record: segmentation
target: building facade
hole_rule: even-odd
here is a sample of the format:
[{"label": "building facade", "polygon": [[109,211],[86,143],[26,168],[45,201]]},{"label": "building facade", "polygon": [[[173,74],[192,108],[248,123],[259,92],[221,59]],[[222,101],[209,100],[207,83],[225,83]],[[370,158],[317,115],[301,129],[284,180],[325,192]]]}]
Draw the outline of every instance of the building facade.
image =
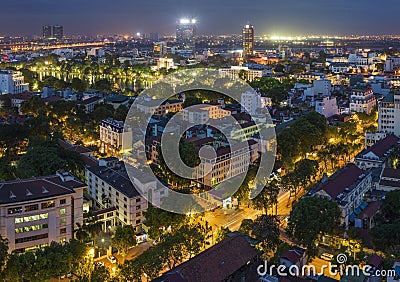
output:
[{"label": "building facade", "polygon": [[231,112],[227,110],[221,109],[223,108],[219,105],[215,105],[199,104],[183,109],[183,120],[193,124],[206,124],[209,119],[220,119],[231,115]]},{"label": "building facade", "polygon": [[235,144],[229,147],[220,149],[216,151],[216,154],[209,153],[209,151],[200,151],[200,157],[201,163],[195,168],[194,175],[194,179],[201,184],[211,187],[215,186],[224,181],[239,175],[245,172],[250,164],[256,161],[259,155],[259,146],[257,142],[253,140],[247,141]]},{"label": "building facade", "polygon": [[378,131],[385,132],[390,134],[394,134],[400,138],[400,93],[395,94],[388,94],[383,100],[379,102],[378,109]]},{"label": "building facade", "polygon": [[0,182],[0,233],[2,237],[8,239],[9,252],[15,251],[19,252],[23,252],[43,247],[48,245],[52,242],[65,242],[73,238],[73,232],[77,223],[82,224],[83,220],[83,191],[87,186],[74,176],[67,172],[59,172],[55,175],[41,177]]},{"label": "building facade", "polygon": [[179,49],[192,51],[194,54],[195,48],[196,25],[196,20],[194,19],[180,19],[176,27],[176,43]]},{"label": "building facade", "polygon": [[313,191],[310,194],[317,197],[325,198],[337,202],[341,213],[341,221],[345,224],[346,228],[352,220],[353,222],[355,218],[354,212],[362,205],[365,193],[366,193],[372,189],[372,179],[371,172],[367,172],[362,170],[353,164],[349,164],[324,181]]},{"label": "building facade", "polygon": [[[129,138],[129,135],[132,134],[129,128],[124,125],[124,122],[115,120],[111,118],[105,119],[107,120],[102,120],[99,126],[100,128],[100,141],[101,145],[100,148],[101,152],[106,153],[112,155],[117,155],[121,153],[124,138]],[[127,140],[129,139],[124,139]]]},{"label": "building facade", "polygon": [[265,70],[253,69],[247,67],[233,66],[229,67],[231,68],[223,68],[219,69],[219,74],[224,77],[228,77],[232,79],[236,79],[243,78],[247,81],[252,81],[257,78],[261,78],[265,73],[266,72]]},{"label": "building facade", "polygon": [[29,91],[29,84],[24,82],[24,78],[21,72],[17,71],[7,70],[0,70],[0,94],[17,94]]},{"label": "building facade", "polygon": [[147,197],[151,198],[153,202],[160,204],[161,198],[167,195],[167,191],[162,187],[158,187],[156,181],[151,177],[146,175],[134,167],[129,167],[130,176],[136,176],[132,182],[130,177],[129,177],[124,163],[119,161],[115,158],[100,159],[99,166],[86,167],[86,173],[88,184],[88,193],[94,204],[97,210],[108,209],[109,211],[106,216],[104,228],[106,228],[129,224],[136,227],[137,232],[144,221],[144,217],[143,212],[147,210],[148,204],[146,198],[141,195],[138,191],[148,191]]},{"label": "building facade", "polygon": [[332,116],[340,114],[339,113],[336,97],[324,97],[320,99],[317,99],[315,102],[315,111],[328,118]]},{"label": "building facade", "polygon": [[373,111],[372,110],[376,105],[376,99],[374,95],[373,91],[371,87],[360,87],[352,90],[350,97],[350,105],[349,105],[351,114],[352,113],[364,113],[369,114]]},{"label": "building facade", "polygon": [[254,28],[252,25],[248,24],[243,27],[242,34],[243,55],[243,57],[246,57],[254,55]]}]

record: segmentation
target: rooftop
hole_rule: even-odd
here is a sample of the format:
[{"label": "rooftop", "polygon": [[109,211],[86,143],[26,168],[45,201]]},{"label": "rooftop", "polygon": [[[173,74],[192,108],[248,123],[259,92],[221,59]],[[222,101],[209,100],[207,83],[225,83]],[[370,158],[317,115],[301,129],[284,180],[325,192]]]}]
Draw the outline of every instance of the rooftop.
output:
[{"label": "rooftop", "polygon": [[243,235],[239,234],[231,237],[228,237],[221,242],[208,249],[191,259],[179,265],[154,281],[165,282],[184,282],[188,281],[193,282],[218,281],[223,281],[257,256],[257,251],[251,246]]},{"label": "rooftop", "polygon": [[364,177],[364,172],[354,164],[348,164],[347,166],[340,170],[329,178],[326,182],[324,182],[318,187],[317,192],[322,190],[326,192],[332,199],[336,199],[338,195],[344,192],[358,181],[360,177]]},{"label": "rooftop", "polygon": [[63,171],[62,174],[30,178],[28,179],[18,179],[4,182],[0,182],[0,204],[5,204],[16,203],[47,198],[75,193],[73,189],[86,187],[87,186],[71,174]]}]

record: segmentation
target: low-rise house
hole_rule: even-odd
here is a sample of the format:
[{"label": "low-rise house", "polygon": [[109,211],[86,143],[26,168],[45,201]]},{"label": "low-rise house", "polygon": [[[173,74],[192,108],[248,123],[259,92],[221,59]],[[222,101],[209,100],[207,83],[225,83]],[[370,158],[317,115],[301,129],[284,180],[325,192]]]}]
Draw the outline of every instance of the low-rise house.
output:
[{"label": "low-rise house", "polygon": [[341,211],[342,219],[342,223],[348,226],[350,221],[356,217],[354,213],[363,203],[364,194],[372,189],[372,179],[371,172],[362,170],[353,164],[348,164],[347,166],[339,170],[325,181],[324,181],[313,190],[309,192],[310,195],[329,199],[337,202]]},{"label": "low-rise house", "polygon": [[355,164],[362,169],[365,170],[376,167],[386,167],[386,162],[391,154],[399,145],[399,138],[392,134],[377,142],[372,146],[364,150],[358,154],[355,158]]},{"label": "low-rise house", "polygon": [[73,238],[73,231],[77,223],[82,224],[83,220],[83,191],[87,186],[79,180],[73,175],[67,172],[61,171],[54,175],[37,177],[0,182],[0,233],[3,238],[7,238],[9,251],[23,252],[40,248],[48,245],[52,242],[65,242]]},{"label": "low-rise house", "polygon": [[104,98],[97,96],[93,96],[91,97],[77,102],[77,105],[80,106],[84,107],[86,113],[90,113],[94,111],[96,105],[100,104],[104,102]]},{"label": "low-rise house", "polygon": [[285,265],[287,269],[294,265],[298,267],[298,269],[300,269],[305,265],[307,264],[306,255],[306,250],[302,248],[298,247],[293,247],[293,248],[287,251],[280,256],[280,265]]},{"label": "low-rise house", "polygon": [[366,132],[365,141],[365,148],[368,148],[372,146],[379,141],[387,137],[388,133],[384,132],[379,132],[379,131],[377,132]]}]

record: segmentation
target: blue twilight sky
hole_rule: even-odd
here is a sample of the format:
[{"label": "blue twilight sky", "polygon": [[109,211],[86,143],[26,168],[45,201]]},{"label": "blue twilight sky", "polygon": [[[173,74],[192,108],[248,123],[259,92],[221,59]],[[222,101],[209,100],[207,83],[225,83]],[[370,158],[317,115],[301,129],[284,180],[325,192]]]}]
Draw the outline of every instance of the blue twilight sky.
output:
[{"label": "blue twilight sky", "polygon": [[400,0],[257,0],[104,0],[2,0],[0,6],[0,35],[12,35],[41,34],[41,26],[47,24],[63,24],[65,34],[133,34],[137,32],[168,34],[174,33],[175,23],[179,18],[188,16],[195,17],[198,21],[199,34],[222,34],[239,33],[243,24],[250,22],[255,26],[256,35],[269,34],[277,35],[334,34],[342,35],[359,34],[400,34],[400,25],[398,20],[400,13]]}]

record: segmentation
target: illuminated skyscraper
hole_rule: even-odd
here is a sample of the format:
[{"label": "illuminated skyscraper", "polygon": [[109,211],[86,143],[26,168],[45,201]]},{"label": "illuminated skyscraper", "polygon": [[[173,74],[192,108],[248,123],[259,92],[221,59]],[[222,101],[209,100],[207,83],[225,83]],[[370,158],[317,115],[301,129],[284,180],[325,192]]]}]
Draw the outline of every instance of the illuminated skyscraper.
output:
[{"label": "illuminated skyscraper", "polygon": [[194,19],[182,19],[177,23],[176,32],[176,42],[179,49],[184,50],[190,50],[194,52],[195,48],[196,25],[196,20]]},{"label": "illuminated skyscraper", "polygon": [[42,27],[42,31],[43,39],[47,39],[51,38],[52,34],[52,29],[50,25],[46,25]]},{"label": "illuminated skyscraper", "polygon": [[244,57],[251,56],[254,54],[254,29],[252,25],[248,24],[246,25],[245,25],[242,31],[243,49],[243,55]]},{"label": "illuminated skyscraper", "polygon": [[62,40],[63,36],[63,26],[58,25],[54,25],[56,26],[53,26],[53,37],[57,39],[58,40]]}]

